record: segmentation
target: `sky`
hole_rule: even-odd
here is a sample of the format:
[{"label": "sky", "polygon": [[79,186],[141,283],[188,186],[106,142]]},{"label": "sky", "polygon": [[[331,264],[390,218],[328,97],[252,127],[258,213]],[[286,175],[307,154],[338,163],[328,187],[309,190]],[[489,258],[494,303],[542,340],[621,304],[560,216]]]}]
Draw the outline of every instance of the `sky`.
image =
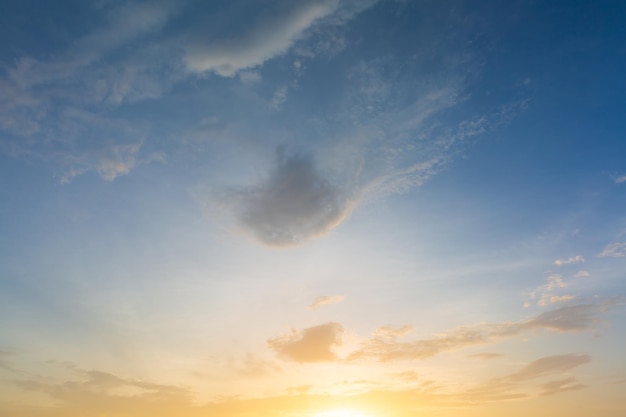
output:
[{"label": "sky", "polygon": [[14,417],[488,417],[492,416],[617,417],[626,415],[626,151],[626,3],[622,1],[534,0],[235,0],[206,2],[198,0],[3,0],[0,13],[0,415]]}]

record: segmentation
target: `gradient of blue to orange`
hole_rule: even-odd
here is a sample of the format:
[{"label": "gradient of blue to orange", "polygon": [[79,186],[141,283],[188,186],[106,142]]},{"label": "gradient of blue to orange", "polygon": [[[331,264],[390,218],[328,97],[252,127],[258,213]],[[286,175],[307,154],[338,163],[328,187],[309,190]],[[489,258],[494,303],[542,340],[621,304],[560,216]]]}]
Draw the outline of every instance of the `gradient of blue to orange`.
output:
[{"label": "gradient of blue to orange", "polygon": [[388,0],[70,1],[8,0],[0,7],[0,415],[15,417],[154,417],[243,416],[301,417],[517,416],[620,417],[626,414],[626,154],[626,2],[620,1],[432,1]]}]

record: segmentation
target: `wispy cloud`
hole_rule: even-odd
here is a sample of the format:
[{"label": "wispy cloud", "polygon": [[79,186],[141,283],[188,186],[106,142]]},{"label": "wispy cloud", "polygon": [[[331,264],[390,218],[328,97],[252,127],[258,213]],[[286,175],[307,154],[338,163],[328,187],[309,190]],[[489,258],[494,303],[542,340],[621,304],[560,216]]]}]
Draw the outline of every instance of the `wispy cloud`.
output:
[{"label": "wispy cloud", "polygon": [[558,266],[576,263],[584,262],[585,260],[582,256],[578,255],[576,255],[576,256],[563,259],[558,259],[554,261],[554,264]]},{"label": "wispy cloud", "polygon": [[574,278],[587,278],[591,276],[590,272],[585,270],[581,270],[574,274]]},{"label": "wispy cloud", "polygon": [[555,303],[555,302],[564,301],[574,298],[572,295],[555,295],[553,292],[557,289],[561,289],[567,287],[567,284],[563,281],[563,277],[559,274],[551,274],[546,279],[547,283],[535,288],[530,294],[531,299],[538,299],[537,305],[544,306]]},{"label": "wispy cloud", "polygon": [[0,86],[4,92],[0,100],[0,129],[9,134],[3,134],[0,147],[12,154],[29,157],[53,165],[52,169],[64,183],[85,172],[97,171],[106,182],[129,173],[137,164],[137,143],[144,139],[136,122],[129,122],[124,114],[113,115],[109,110],[125,103],[157,97],[173,83],[176,61],[171,58],[175,48],[170,48],[167,41],[156,44],[151,36],[159,33],[180,9],[180,2],[165,1],[145,2],[130,1],[122,4],[103,3],[98,7],[85,9],[95,28],[45,57],[22,56],[7,66],[0,78]]},{"label": "wispy cloud", "polygon": [[[440,390],[435,381],[426,381],[410,389],[395,390],[382,388],[378,381],[363,380],[353,381],[351,385],[365,387],[356,394],[341,396],[314,393],[312,385],[286,387],[286,395],[263,396],[258,398],[234,397],[220,398],[208,403],[199,403],[191,392],[181,387],[122,377],[114,374],[97,370],[88,371],[72,367],[73,377],[68,380],[56,382],[50,378],[34,378],[14,382],[20,389],[48,394],[58,403],[51,407],[12,406],[6,403],[0,403],[0,412],[8,415],[58,417],[77,417],[94,414],[122,414],[132,410],[133,414],[140,417],[156,416],[171,417],[183,415],[193,417],[200,417],[208,415],[225,415],[241,417],[263,413],[274,415],[288,415],[302,413],[303,407],[309,410],[320,410],[336,408],[337,404],[369,404],[369,411],[382,413],[386,410],[398,410],[402,416],[416,415],[415,404],[432,405],[465,405],[556,394],[567,391],[584,388],[571,373],[578,367],[589,363],[591,359],[589,355],[571,353],[540,358],[522,367],[518,371],[478,383],[474,387]],[[403,385],[417,381],[420,377],[412,371],[389,374],[395,379],[403,381]],[[556,376],[560,378],[535,385],[535,381]]]},{"label": "wispy cloud", "polygon": [[534,330],[547,330],[557,332],[579,332],[593,329],[599,320],[599,315],[605,312],[614,305],[624,303],[623,299],[611,299],[563,307],[543,313],[530,319],[513,322],[508,322],[463,326],[441,334],[429,339],[423,339],[411,341],[398,341],[396,335],[389,336],[384,333],[376,332],[373,337],[362,342],[361,347],[348,355],[347,361],[373,359],[381,362],[409,359],[423,359],[435,356],[443,352],[481,345],[493,343],[506,338],[510,338]]},{"label": "wispy cloud", "polygon": [[315,21],[332,13],[339,4],[339,0],[308,0],[295,3],[291,3],[251,25],[250,29],[238,36],[227,39],[216,40],[206,44],[198,43],[187,49],[185,60],[188,67],[191,71],[198,72],[212,71],[222,76],[232,77],[239,71],[257,66],[278,55],[285,53],[303,34]]},{"label": "wispy cloud", "polygon": [[617,184],[625,183],[626,181],[626,175],[622,175],[624,174],[620,175],[617,175],[613,177],[614,182]]},{"label": "wispy cloud", "polygon": [[538,300],[537,304],[540,306],[546,306],[552,304],[568,301],[573,300],[571,299],[577,298],[573,295],[569,294],[562,295],[558,295],[542,294],[541,298]]},{"label": "wispy cloud", "polygon": [[496,359],[504,356],[504,354],[500,353],[480,353],[476,354],[468,355],[468,357],[476,359],[483,359],[485,360]]},{"label": "wispy cloud", "polygon": [[578,383],[574,376],[569,376],[564,379],[546,382],[533,387],[532,384],[528,387],[529,382],[539,379],[568,373],[572,370],[591,361],[591,356],[584,354],[564,354],[540,358],[527,364],[518,371],[507,375],[491,379],[465,391],[454,394],[458,397],[470,401],[487,402],[526,398],[538,395],[542,396],[553,395],[565,391],[584,388],[585,386]]},{"label": "wispy cloud", "polygon": [[539,395],[544,396],[554,395],[562,392],[583,389],[587,387],[587,386],[578,382],[575,377],[567,377],[567,378],[556,380],[541,384],[541,391]]},{"label": "wispy cloud", "polygon": [[308,307],[309,310],[315,310],[324,305],[330,305],[339,303],[345,299],[345,297],[340,295],[335,295],[331,296],[320,296],[315,299]]},{"label": "wispy cloud", "polygon": [[576,367],[591,362],[591,356],[584,354],[566,354],[541,358],[530,363],[520,370],[503,378],[514,381],[520,381],[538,378],[557,373],[562,373]]},{"label": "wispy cloud", "polygon": [[82,155],[78,156],[68,156],[67,158],[71,160],[69,169],[62,174],[60,181],[63,185],[69,182],[76,176],[91,170],[95,170],[104,180],[111,182],[120,176],[128,174],[137,164],[137,154],[140,148],[141,144],[129,144],[127,145],[115,145]]},{"label": "wispy cloud", "polygon": [[282,369],[274,363],[261,358],[252,353],[248,352],[243,358],[231,358],[229,361],[229,367],[239,376],[255,378],[259,378],[279,372]]},{"label": "wispy cloud", "polygon": [[626,242],[614,242],[607,245],[597,256],[600,257],[622,257],[626,256]]},{"label": "wispy cloud", "polygon": [[298,331],[293,330],[288,334],[278,337],[272,338],[268,340],[268,346],[282,357],[298,362],[310,362],[333,361],[339,359],[333,349],[341,345],[342,343],[343,326],[338,323],[332,323],[332,322]]}]

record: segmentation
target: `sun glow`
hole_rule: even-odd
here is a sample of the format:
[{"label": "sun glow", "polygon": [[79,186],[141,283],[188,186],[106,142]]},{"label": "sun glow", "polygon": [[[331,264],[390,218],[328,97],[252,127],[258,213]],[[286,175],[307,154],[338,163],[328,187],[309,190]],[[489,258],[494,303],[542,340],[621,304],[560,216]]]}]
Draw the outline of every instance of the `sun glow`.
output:
[{"label": "sun glow", "polygon": [[372,417],[372,416],[362,412],[358,410],[350,409],[334,409],[332,410],[328,410],[315,413],[312,417]]}]

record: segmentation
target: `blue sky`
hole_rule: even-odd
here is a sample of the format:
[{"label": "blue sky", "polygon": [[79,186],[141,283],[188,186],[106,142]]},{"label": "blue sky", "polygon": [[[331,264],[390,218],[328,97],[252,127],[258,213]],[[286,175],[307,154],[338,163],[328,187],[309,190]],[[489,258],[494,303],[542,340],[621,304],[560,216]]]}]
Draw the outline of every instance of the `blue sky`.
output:
[{"label": "blue sky", "polygon": [[0,413],[16,416],[131,416],[264,415],[328,417],[523,415],[548,411],[557,416],[623,416],[626,373],[623,363],[626,238],[626,121],[625,117],[626,6],[618,1],[529,1],[495,2],[368,0],[142,1],[6,1],[0,8],[0,329]]}]

